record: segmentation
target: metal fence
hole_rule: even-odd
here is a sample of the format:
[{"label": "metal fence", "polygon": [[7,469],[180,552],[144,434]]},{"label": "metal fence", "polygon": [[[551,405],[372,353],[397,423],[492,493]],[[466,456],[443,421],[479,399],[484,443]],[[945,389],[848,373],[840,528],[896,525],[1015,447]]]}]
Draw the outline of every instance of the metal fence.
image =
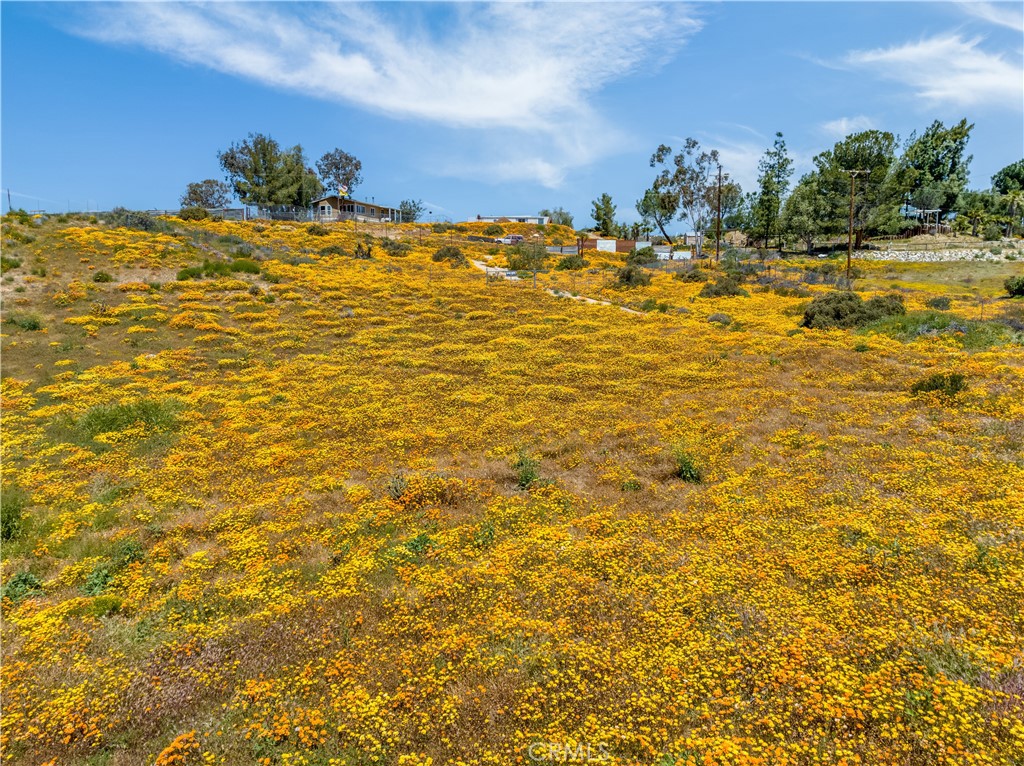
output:
[{"label": "metal fence", "polygon": [[[247,217],[245,208],[207,208],[207,213],[212,217],[219,217],[225,220],[246,220]],[[181,211],[180,209],[166,210],[150,209],[143,212],[155,217],[160,216],[178,216]]]}]

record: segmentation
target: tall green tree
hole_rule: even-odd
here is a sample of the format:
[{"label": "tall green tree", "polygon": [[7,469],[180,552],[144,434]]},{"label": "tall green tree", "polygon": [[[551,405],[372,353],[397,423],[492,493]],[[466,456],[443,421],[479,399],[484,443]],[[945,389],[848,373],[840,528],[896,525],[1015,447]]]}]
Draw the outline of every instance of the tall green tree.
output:
[{"label": "tall green tree", "polygon": [[231,187],[224,183],[213,179],[206,179],[200,182],[189,183],[184,194],[179,198],[180,206],[185,207],[224,208],[231,203]]},{"label": "tall green tree", "polygon": [[973,126],[964,119],[947,129],[939,119],[935,121],[918,137],[913,133],[908,141],[901,159],[902,175],[907,184],[911,199],[919,207],[924,207],[920,203],[931,203],[927,209],[939,209],[941,217],[945,217],[953,208],[959,196],[966,187],[972,155],[964,155]]},{"label": "tall green tree", "polygon": [[[650,166],[660,170],[651,187],[642,200],[643,210],[638,203],[638,210],[641,214],[657,212],[668,220],[673,215],[688,222],[697,237],[695,253],[699,259],[703,253],[703,237],[710,225],[716,205],[717,178],[720,164],[717,150],[703,150],[695,139],[687,137],[680,151],[673,155],[671,147],[661,144],[650,159]],[[728,182],[728,174],[722,174],[723,183]],[[651,215],[651,220],[658,220]],[[663,228],[662,233],[668,238]]]},{"label": "tall green tree", "polygon": [[1007,205],[1007,216],[1008,222],[1007,235],[1012,237],[1020,225],[1022,217],[1021,214],[1024,209],[1024,188],[1019,189],[1012,189],[1005,194],[1005,201]]},{"label": "tall green tree", "polygon": [[228,149],[218,154],[218,159],[236,197],[245,204],[263,207],[288,206],[308,207],[321,192],[323,188],[314,171],[307,166],[302,147],[298,145],[283,151],[277,141],[270,137],[259,133],[250,133],[246,139],[238,143],[232,143]]},{"label": "tall green tree", "polygon": [[301,145],[297,145],[282,154],[282,165],[274,187],[273,204],[283,206],[300,207],[307,208],[322,194],[324,187],[317,175],[307,164]]},{"label": "tall green tree", "polygon": [[993,175],[991,179],[993,189],[1001,194],[1009,194],[1010,192],[1024,190],[1024,158],[1003,168]]},{"label": "tall green tree", "polygon": [[960,195],[955,206],[957,214],[956,224],[958,229],[965,230],[969,225],[971,236],[978,236],[980,227],[989,223],[995,223],[1003,218],[1002,214],[1006,207],[1001,195],[992,190],[979,191],[975,190],[965,190]]},{"label": "tall green tree", "polygon": [[823,198],[821,234],[832,236],[846,232],[849,225],[850,171],[861,171],[854,180],[854,229],[858,247],[866,234],[894,233],[906,224],[898,213],[906,185],[906,171],[896,164],[897,139],[892,133],[874,130],[851,134],[814,158],[819,192]]},{"label": "tall green tree", "polygon": [[637,201],[636,208],[642,219],[642,225],[647,227],[656,226],[669,245],[673,244],[672,237],[668,234],[667,227],[677,212],[677,202],[675,196],[669,192],[659,192],[649,188],[645,193],[643,198]]},{"label": "tall green tree", "polygon": [[362,167],[360,160],[339,148],[335,149],[324,154],[315,164],[324,187],[344,195],[351,195],[356,187],[363,181],[361,173]]},{"label": "tall green tree", "polygon": [[823,222],[828,214],[826,199],[822,194],[819,184],[820,176],[815,172],[803,176],[785,202],[781,214],[781,228],[788,234],[796,237],[806,246],[808,254],[812,253],[816,239],[821,235],[824,229]]},{"label": "tall green tree", "polygon": [[781,233],[778,227],[778,223],[781,206],[789,187],[789,179],[793,172],[793,163],[787,152],[782,132],[777,132],[773,146],[766,151],[759,164],[758,191],[757,201],[754,208],[755,222],[767,248],[770,237],[774,234],[779,234],[781,247]]},{"label": "tall green tree", "polygon": [[277,141],[270,137],[259,133],[250,133],[246,139],[238,143],[232,143],[227,150],[218,153],[218,160],[236,197],[246,205],[268,206],[274,203],[272,199],[274,192],[272,187],[283,163],[280,146]]},{"label": "tall green tree", "polygon": [[399,208],[401,215],[401,221],[407,223],[416,222],[426,209],[421,200],[414,200],[410,199],[401,201]]},{"label": "tall green tree", "polygon": [[592,202],[593,208],[592,217],[597,224],[601,234],[605,236],[614,236],[617,230],[617,225],[614,219],[616,208],[609,194],[603,193],[600,197]]},{"label": "tall green tree", "polygon": [[557,207],[553,209],[544,209],[539,211],[538,215],[549,217],[550,223],[569,227],[573,228],[573,216],[561,207]]}]

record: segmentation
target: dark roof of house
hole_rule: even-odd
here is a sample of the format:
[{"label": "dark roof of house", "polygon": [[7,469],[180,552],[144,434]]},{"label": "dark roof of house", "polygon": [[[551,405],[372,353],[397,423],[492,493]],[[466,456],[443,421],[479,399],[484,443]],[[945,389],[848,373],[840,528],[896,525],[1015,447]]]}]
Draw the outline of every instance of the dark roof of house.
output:
[{"label": "dark roof of house", "polygon": [[382,208],[387,209],[391,209],[391,206],[381,203],[359,200],[350,197],[342,196],[338,194],[328,194],[314,200],[314,204],[327,200],[333,199],[344,200],[346,203],[357,204]]}]

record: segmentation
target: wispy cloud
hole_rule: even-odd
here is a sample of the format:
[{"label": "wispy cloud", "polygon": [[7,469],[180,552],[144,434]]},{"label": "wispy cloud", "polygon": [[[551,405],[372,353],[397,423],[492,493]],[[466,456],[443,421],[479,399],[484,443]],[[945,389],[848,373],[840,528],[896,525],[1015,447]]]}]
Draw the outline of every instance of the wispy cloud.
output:
[{"label": "wispy cloud", "polygon": [[1013,62],[981,48],[982,38],[965,39],[958,34],[947,34],[888,48],[849,52],[843,60],[846,66],[872,72],[879,77],[904,83],[929,104],[947,104],[959,106],[997,105],[1019,110],[1024,108],[1021,86],[1024,75],[1019,56]]},{"label": "wispy cloud", "polygon": [[745,192],[752,191],[757,188],[758,164],[766,149],[768,144],[756,143],[748,141],[738,141],[718,136],[712,136],[702,141],[708,149],[716,149],[719,153],[720,161],[724,169],[732,180],[738,182]]},{"label": "wispy cloud", "polygon": [[76,32],[107,43],[139,45],[181,61],[279,88],[376,112],[398,119],[418,120],[457,129],[508,131],[525,141],[528,161],[511,167],[513,155],[505,145],[492,165],[495,178],[527,173],[544,185],[558,185],[568,168],[586,164],[614,148],[617,134],[593,106],[592,96],[607,84],[666,60],[702,25],[691,9],[681,4],[602,3],[594,4],[456,4],[445,9],[443,25],[412,3],[378,7],[348,3],[306,6],[154,3],[125,3],[114,6],[91,6]]},{"label": "wispy cloud", "polygon": [[[717,150],[724,170],[732,181],[739,183],[744,192],[756,191],[758,187],[759,164],[765,153],[774,144],[774,136],[757,141],[718,134],[700,134],[702,147]],[[793,162],[794,173],[791,183],[812,166],[811,154],[797,147],[787,144],[787,153]],[[735,125],[742,130],[745,126]]]},{"label": "wispy cloud", "polygon": [[998,3],[984,2],[962,2],[958,3],[965,13],[996,25],[1005,27],[1020,32],[1024,32],[1024,7],[1018,2],[1002,2]]},{"label": "wispy cloud", "polygon": [[862,115],[851,117],[841,117],[824,123],[820,126],[823,131],[830,136],[837,138],[842,138],[853,133],[869,130],[875,128],[875,122],[869,117]]}]

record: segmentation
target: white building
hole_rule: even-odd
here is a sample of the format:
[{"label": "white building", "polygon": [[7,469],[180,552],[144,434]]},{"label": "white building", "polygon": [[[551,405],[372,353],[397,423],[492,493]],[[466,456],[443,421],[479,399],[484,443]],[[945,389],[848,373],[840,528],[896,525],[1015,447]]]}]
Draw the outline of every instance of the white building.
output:
[{"label": "white building", "polygon": [[550,223],[550,217],[539,215],[517,216],[497,216],[477,215],[475,220],[484,222],[499,223],[511,222],[544,225]]}]

